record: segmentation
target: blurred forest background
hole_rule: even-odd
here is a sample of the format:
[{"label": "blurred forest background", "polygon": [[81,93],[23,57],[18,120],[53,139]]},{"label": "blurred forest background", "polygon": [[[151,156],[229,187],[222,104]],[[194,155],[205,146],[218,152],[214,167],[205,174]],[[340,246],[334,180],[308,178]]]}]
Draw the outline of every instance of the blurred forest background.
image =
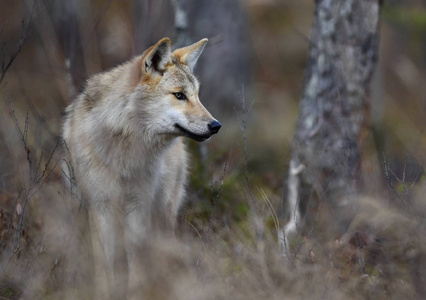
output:
[{"label": "blurred forest background", "polygon": [[[0,188],[0,299],[34,299],[81,298],[85,288],[85,261],[79,245],[85,243],[77,233],[80,203],[65,187],[61,172],[62,152],[60,133],[64,109],[84,86],[85,80],[94,74],[111,68],[142,52],[165,35],[180,46],[208,37],[209,42],[195,71],[201,82],[200,98],[206,107],[223,125],[219,134],[203,145],[187,141],[193,157],[187,204],[182,211],[178,232],[179,241],[159,240],[143,250],[147,258],[144,293],[148,299],[273,299],[310,298],[314,299],[371,298],[385,299],[420,298],[426,295],[425,203],[426,119],[426,5],[422,0],[385,1],[381,11],[379,56],[371,86],[370,126],[360,155],[364,186],[359,192],[361,209],[350,228],[363,228],[356,233],[357,238],[336,236],[327,240],[320,240],[330,217],[325,202],[310,205],[314,222],[292,242],[292,254],[283,258],[277,242],[277,233],[286,222],[287,173],[291,154],[291,145],[303,87],[315,1],[303,0],[121,0],[99,1],[1,0],[0,5]],[[184,23],[175,19],[176,10],[183,11],[186,16]]]}]

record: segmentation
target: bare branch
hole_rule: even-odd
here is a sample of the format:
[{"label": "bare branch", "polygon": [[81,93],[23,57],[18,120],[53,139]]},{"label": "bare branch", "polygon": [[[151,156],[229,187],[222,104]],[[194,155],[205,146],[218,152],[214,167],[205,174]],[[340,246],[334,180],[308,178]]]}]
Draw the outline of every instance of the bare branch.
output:
[{"label": "bare branch", "polygon": [[397,196],[400,201],[408,211],[408,208],[406,202],[401,196],[399,192],[397,191],[392,182],[390,175],[390,173],[393,173],[386,160],[385,154],[383,153],[382,152],[384,168],[385,176],[386,180],[388,184],[391,188],[392,190]]},{"label": "bare branch", "polygon": [[[45,178],[46,170],[47,172],[50,163],[60,143],[60,141],[58,141],[55,146],[51,154],[46,163],[41,175],[38,179],[36,177],[35,179],[35,183],[39,183],[44,177],[44,180],[47,179],[54,168],[52,168]],[[55,167],[58,163],[58,160],[55,164]]]},{"label": "bare branch", "polygon": [[9,57],[9,59],[5,64],[5,57],[4,46],[3,49],[3,55],[1,71],[0,78],[0,85],[5,75],[8,70],[17,57],[21,50],[30,32],[30,27],[32,24],[33,20],[33,16],[35,9],[37,1],[38,0],[35,0],[33,3],[28,22],[25,23],[20,40],[19,40],[17,45],[15,51],[12,52]]},{"label": "bare branch", "polygon": [[214,192],[214,187],[218,184],[217,180],[213,182],[213,169],[212,171],[210,183],[210,194],[211,210],[208,222],[208,227],[206,233],[206,240],[210,232],[213,221],[213,216],[214,208],[221,194],[222,189],[226,172],[229,156],[228,156],[225,162],[222,175],[219,179],[220,185],[216,194],[216,196]]},{"label": "bare branch", "polygon": [[244,156],[245,178],[246,182],[249,192],[251,202],[257,214],[258,212],[253,191],[251,185],[249,177],[248,166],[248,162],[247,139],[247,135],[246,131],[247,127],[249,114],[254,103],[254,98],[248,107],[247,105],[244,93],[244,87],[243,85],[242,90],[240,103],[241,107],[241,113],[235,109],[240,124],[240,128],[243,134],[243,148]]},{"label": "bare branch", "polygon": [[10,106],[15,123],[15,126],[17,129],[21,138],[26,154],[26,158],[29,163],[30,172],[31,172],[32,166],[31,152],[28,146],[27,141],[28,123],[29,125],[28,114],[28,110],[27,110],[24,128],[24,131],[22,131],[19,125],[19,123],[17,119],[16,112],[12,101],[10,97],[8,97],[9,106]]}]

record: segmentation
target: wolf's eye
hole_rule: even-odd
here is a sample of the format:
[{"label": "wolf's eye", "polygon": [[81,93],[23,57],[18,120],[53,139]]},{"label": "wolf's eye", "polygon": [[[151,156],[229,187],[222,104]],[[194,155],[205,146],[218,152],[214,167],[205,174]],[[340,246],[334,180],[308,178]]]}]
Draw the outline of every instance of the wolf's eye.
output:
[{"label": "wolf's eye", "polygon": [[173,93],[174,96],[179,100],[187,100],[187,97],[184,93],[180,92],[176,92],[178,93]]}]

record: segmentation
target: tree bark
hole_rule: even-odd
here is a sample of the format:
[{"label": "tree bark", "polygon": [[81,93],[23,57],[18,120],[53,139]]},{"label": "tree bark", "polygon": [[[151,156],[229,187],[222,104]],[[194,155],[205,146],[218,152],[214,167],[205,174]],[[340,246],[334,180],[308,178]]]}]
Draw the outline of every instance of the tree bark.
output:
[{"label": "tree bark", "polygon": [[172,0],[175,8],[175,27],[177,39],[177,46],[185,46],[204,38],[209,38],[208,43],[197,63],[196,72],[202,84],[200,91],[200,99],[213,116],[220,117],[220,121],[225,123],[229,120],[235,120],[234,108],[240,106],[240,94],[243,87],[245,94],[250,94],[253,79],[252,47],[250,39],[248,22],[243,4],[238,0]]},{"label": "tree bark", "polygon": [[314,189],[321,199],[326,199],[333,212],[333,218],[342,230],[346,229],[355,212],[356,196],[360,182],[360,159],[361,137],[366,130],[369,119],[369,86],[377,59],[378,47],[378,29],[380,4],[378,0],[315,0],[315,14],[310,41],[308,64],[306,70],[303,94],[301,99],[298,119],[293,140],[288,185],[288,213],[290,218],[281,235],[281,243],[286,245],[286,238],[299,224],[300,219],[299,202],[303,204],[307,199],[302,195],[303,191]]}]

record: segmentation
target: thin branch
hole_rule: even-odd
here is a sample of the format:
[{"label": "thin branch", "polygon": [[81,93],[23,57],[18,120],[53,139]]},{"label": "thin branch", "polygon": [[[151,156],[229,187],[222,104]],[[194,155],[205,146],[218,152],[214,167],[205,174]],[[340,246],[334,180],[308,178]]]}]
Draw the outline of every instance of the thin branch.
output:
[{"label": "thin branch", "polygon": [[403,204],[407,211],[409,210],[405,201],[401,196],[394,186],[391,179],[390,174],[392,171],[388,164],[384,153],[382,153],[383,159],[384,168],[386,181],[393,191],[397,196],[401,203]]},{"label": "thin branch", "polygon": [[39,157],[37,166],[35,172],[34,178],[37,178],[38,174],[38,173],[40,170],[41,163],[43,156],[44,152],[42,150],[40,156],[41,157]]},{"label": "thin branch", "polygon": [[35,9],[37,1],[38,0],[33,1],[33,6],[30,13],[29,20],[24,27],[23,32],[16,48],[15,51],[10,54],[9,59],[5,64],[4,49],[3,47],[3,56],[1,69],[0,80],[0,85],[5,75],[8,70],[17,57],[21,50],[29,34],[30,30],[30,26],[33,20],[33,16]]},{"label": "thin branch", "polygon": [[315,43],[305,34],[300,30],[298,28],[294,27],[293,30],[295,34],[303,39],[310,47],[315,48],[317,47]]},{"label": "thin branch", "polygon": [[207,238],[211,230],[212,225],[213,221],[213,212],[217,201],[218,201],[221,194],[222,189],[226,172],[229,156],[228,157],[225,162],[223,170],[223,173],[219,179],[220,183],[220,185],[216,194],[215,196],[214,193],[214,188],[218,182],[217,181],[213,182],[213,171],[212,173],[210,183],[210,201],[212,206],[208,222],[208,227],[206,233],[206,238]]},{"label": "thin branch", "polygon": [[9,106],[10,106],[15,123],[15,126],[17,129],[21,138],[26,154],[26,158],[29,163],[30,173],[31,175],[32,165],[31,152],[27,144],[27,137],[29,122],[28,113],[28,109],[27,111],[24,128],[24,131],[21,130],[16,114],[16,112],[12,101],[10,97],[8,97]]},{"label": "thin branch", "polygon": [[57,166],[59,159],[56,162],[53,167],[49,169],[51,162],[60,142],[58,141],[51,153],[39,177],[38,176],[43,156],[43,152],[41,153],[34,176],[31,175],[32,171],[32,161],[30,155],[30,150],[27,142],[28,136],[29,122],[28,109],[27,111],[25,123],[23,132],[21,129],[18,122],[13,104],[9,97],[9,101],[11,108],[13,117],[22,141],[24,145],[24,149],[26,153],[29,166],[30,177],[29,178],[29,182],[25,184],[20,191],[13,207],[17,206],[17,202],[23,192],[25,196],[22,204],[22,208],[19,214],[19,221],[16,229],[15,246],[9,259],[9,260],[4,267],[5,269],[10,259],[20,250],[20,244],[21,234],[23,226],[26,207],[30,200],[38,193],[53,171]]},{"label": "thin branch", "polygon": [[226,172],[229,156],[228,156],[225,162],[222,175],[219,179],[220,185],[217,193],[214,196],[214,189],[212,189],[216,186],[217,182],[216,180],[213,184],[213,173],[211,176],[211,182],[210,180],[211,187],[210,192],[211,196],[210,200],[212,205],[212,209],[214,207],[217,200],[219,199],[224,182],[224,179]]},{"label": "thin branch", "polygon": [[30,111],[35,118],[37,124],[42,126],[49,135],[54,139],[58,139],[58,135],[51,129],[49,125],[46,121],[45,117],[42,116],[38,111],[31,99],[32,98],[28,96],[26,91],[22,86],[21,81],[22,83],[22,79],[18,75],[18,81],[20,85],[20,92],[21,92]]},{"label": "thin branch", "polygon": [[190,222],[184,218],[180,218],[192,227],[190,228],[193,228],[201,240],[203,240],[201,235],[200,233],[194,225]]},{"label": "thin branch", "polygon": [[[30,191],[31,191],[33,187],[38,186],[38,187],[30,196],[31,199],[43,186],[52,173],[54,169],[56,169],[57,166],[59,162],[59,160],[57,160],[55,164],[49,171],[44,178],[43,177],[44,175],[42,176],[43,180],[36,182],[34,182],[33,186],[32,186]],[[43,172],[43,174],[45,174],[45,173],[48,168],[48,164],[46,164],[46,168]],[[52,153],[52,157],[56,149],[56,146]]]},{"label": "thin branch", "polygon": [[279,220],[275,210],[272,205],[272,204],[266,194],[262,188],[257,187],[257,188],[265,202],[269,211],[270,211],[274,224],[277,233],[279,232],[280,228]]},{"label": "thin branch", "polygon": [[8,95],[8,102],[12,112],[14,118],[15,124],[16,127],[20,135],[21,139],[24,143],[24,146],[26,146],[26,142],[24,136],[24,135],[20,127],[19,128],[19,123],[17,119],[15,109],[12,101],[10,97]]},{"label": "thin branch", "polygon": [[[50,158],[49,156],[47,163],[46,161],[45,166],[41,175],[38,179],[35,180],[35,183],[39,183],[40,181],[45,175],[49,165],[53,157],[53,156],[57,149],[60,143],[60,141],[58,141],[55,146],[52,152],[51,153]],[[52,168],[48,175],[45,179],[47,179],[47,178],[51,172],[54,168]],[[59,163],[57,162],[56,162],[55,166]]]},{"label": "thin branch", "polygon": [[244,157],[245,177],[246,183],[248,188],[251,202],[255,210],[257,215],[258,213],[257,206],[255,200],[254,194],[251,185],[249,177],[248,166],[248,162],[247,139],[247,135],[246,131],[248,122],[248,117],[254,103],[254,98],[248,107],[246,101],[244,93],[244,87],[242,87],[241,102],[241,114],[235,109],[237,113],[237,117],[239,121],[241,130],[243,134],[243,147]]},{"label": "thin branch", "polygon": [[16,230],[17,233],[16,240],[17,245],[13,253],[15,253],[19,250],[20,246],[20,240],[23,223],[25,213],[25,209],[27,204],[29,200],[27,190],[26,188],[23,188],[25,197],[24,200],[22,207],[22,210],[19,216],[19,222],[18,226]]}]

